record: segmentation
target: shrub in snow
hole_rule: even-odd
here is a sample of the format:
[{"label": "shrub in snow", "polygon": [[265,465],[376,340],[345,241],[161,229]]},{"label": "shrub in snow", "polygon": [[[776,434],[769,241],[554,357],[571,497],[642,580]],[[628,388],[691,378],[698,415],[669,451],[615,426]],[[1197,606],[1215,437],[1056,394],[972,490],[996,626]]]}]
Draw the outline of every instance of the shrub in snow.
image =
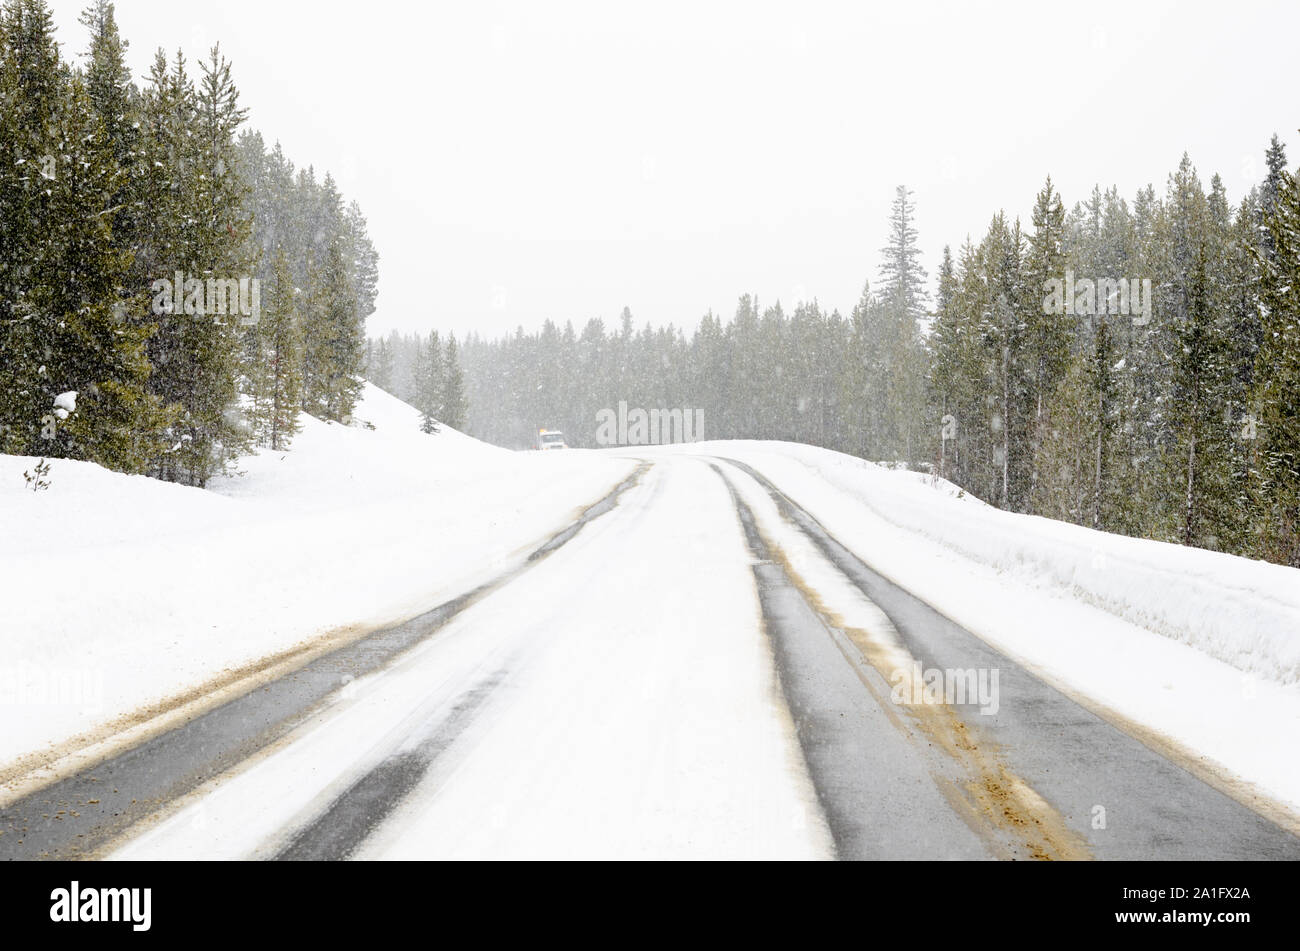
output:
[{"label": "shrub in snow", "polygon": [[51,464],[43,458],[33,469],[24,472],[24,476],[27,486],[35,492],[47,489],[51,486],[47,478],[51,470]]}]

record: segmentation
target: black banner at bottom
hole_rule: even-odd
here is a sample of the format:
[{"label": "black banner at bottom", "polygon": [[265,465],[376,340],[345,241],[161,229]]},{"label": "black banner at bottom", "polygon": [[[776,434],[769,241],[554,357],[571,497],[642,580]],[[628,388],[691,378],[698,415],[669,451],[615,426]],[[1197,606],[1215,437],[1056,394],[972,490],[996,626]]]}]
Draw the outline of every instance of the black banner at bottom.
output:
[{"label": "black banner at bottom", "polygon": [[837,922],[873,931],[894,921],[927,933],[932,925],[949,935],[964,922],[990,938],[1117,935],[1232,940],[1287,927],[1295,917],[1293,863],[869,863],[832,865],[676,863],[16,863],[0,866],[6,938],[35,937],[145,941],[158,937],[350,938],[382,934],[401,921],[440,928],[459,922],[499,937],[507,931],[562,927],[570,932],[621,924],[640,936],[661,930],[679,936],[702,925],[708,930],[771,924],[818,933]]}]

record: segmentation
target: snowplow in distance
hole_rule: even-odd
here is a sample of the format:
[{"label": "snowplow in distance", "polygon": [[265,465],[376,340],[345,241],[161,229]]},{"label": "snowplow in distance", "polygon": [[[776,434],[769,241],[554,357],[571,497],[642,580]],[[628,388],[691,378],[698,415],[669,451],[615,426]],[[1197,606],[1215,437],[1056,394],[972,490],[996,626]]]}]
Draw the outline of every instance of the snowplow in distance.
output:
[{"label": "snowplow in distance", "polygon": [[536,449],[541,450],[567,449],[568,447],[562,432],[553,430],[540,429],[538,433]]}]

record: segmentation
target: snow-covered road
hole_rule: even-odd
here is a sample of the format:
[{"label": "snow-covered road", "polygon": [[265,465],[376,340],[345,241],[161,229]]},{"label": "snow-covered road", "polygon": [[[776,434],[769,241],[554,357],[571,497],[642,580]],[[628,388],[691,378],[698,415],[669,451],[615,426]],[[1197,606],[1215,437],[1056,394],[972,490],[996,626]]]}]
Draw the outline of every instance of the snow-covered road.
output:
[{"label": "snow-covered road", "polygon": [[[37,670],[79,658],[105,680],[99,706],[2,698],[8,763],[0,772],[0,858],[1042,858],[1300,858],[1298,604],[1294,570],[997,512],[937,481],[798,445],[733,442],[594,453],[500,453],[457,434],[419,435],[407,407],[372,389],[366,403],[375,431],[313,426],[292,455],[250,459],[248,476],[203,493],[64,464],[50,499],[20,497],[17,545],[0,553],[36,595],[60,582],[45,569],[59,554],[42,526],[62,514],[62,540],[98,539],[101,568],[76,599],[0,602],[13,653]],[[183,572],[184,564],[217,552],[246,552],[206,577]],[[146,557],[168,589],[146,594],[129,568]],[[182,518],[204,526],[194,538],[164,532]],[[246,585],[247,598],[224,599],[233,582]]]},{"label": "snow-covered road", "polygon": [[830,856],[832,845],[783,702],[770,649],[764,638],[742,536],[723,483],[699,461],[654,466],[615,508],[517,579],[470,607],[397,663],[351,684],[347,694],[252,761],[196,790],[181,807],[114,853],[123,858],[187,856],[339,858],[498,857],[657,857],[808,858]]},{"label": "snow-covered road", "polygon": [[[475,594],[407,626],[397,642],[376,636],[211,712],[153,742],[6,808],[0,850],[11,855],[96,855],[117,858],[979,858],[1300,857],[1300,839],[1232,796],[1085,707],[874,570],[754,466],[717,454],[651,453],[606,503]],[[944,695],[953,676],[970,692]],[[931,671],[939,677],[937,695],[926,693]]]}]

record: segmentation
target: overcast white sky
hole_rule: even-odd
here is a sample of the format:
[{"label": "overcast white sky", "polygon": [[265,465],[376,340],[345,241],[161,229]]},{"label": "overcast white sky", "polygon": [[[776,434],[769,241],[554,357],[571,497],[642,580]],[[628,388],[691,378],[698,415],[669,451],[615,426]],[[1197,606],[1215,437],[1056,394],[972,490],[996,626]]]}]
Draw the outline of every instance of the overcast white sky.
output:
[{"label": "overcast white sky", "polygon": [[[925,263],[933,279],[943,244],[980,236],[998,207],[1025,218],[1048,172],[1071,204],[1097,184],[1116,184],[1127,197],[1150,181],[1160,188],[1186,149],[1206,179],[1219,170],[1234,202],[1260,177],[1270,134],[1283,135],[1293,169],[1300,158],[1295,49],[1300,3],[975,3],[558,3],[288,2],[284,0],[119,0],[116,12],[140,78],[159,45],[197,59],[218,39],[232,62],[252,124],[296,162],[333,172],[346,196],[360,201],[381,256],[380,298],[370,331],[439,329],[488,334],[598,316],[613,324],[625,303],[640,322],[693,326],[707,309],[729,316],[744,291],[787,306],[812,296],[847,313],[876,268],[896,184],[914,189]],[[86,43],[76,16],[86,0],[52,0],[65,51],[80,54]]]}]

